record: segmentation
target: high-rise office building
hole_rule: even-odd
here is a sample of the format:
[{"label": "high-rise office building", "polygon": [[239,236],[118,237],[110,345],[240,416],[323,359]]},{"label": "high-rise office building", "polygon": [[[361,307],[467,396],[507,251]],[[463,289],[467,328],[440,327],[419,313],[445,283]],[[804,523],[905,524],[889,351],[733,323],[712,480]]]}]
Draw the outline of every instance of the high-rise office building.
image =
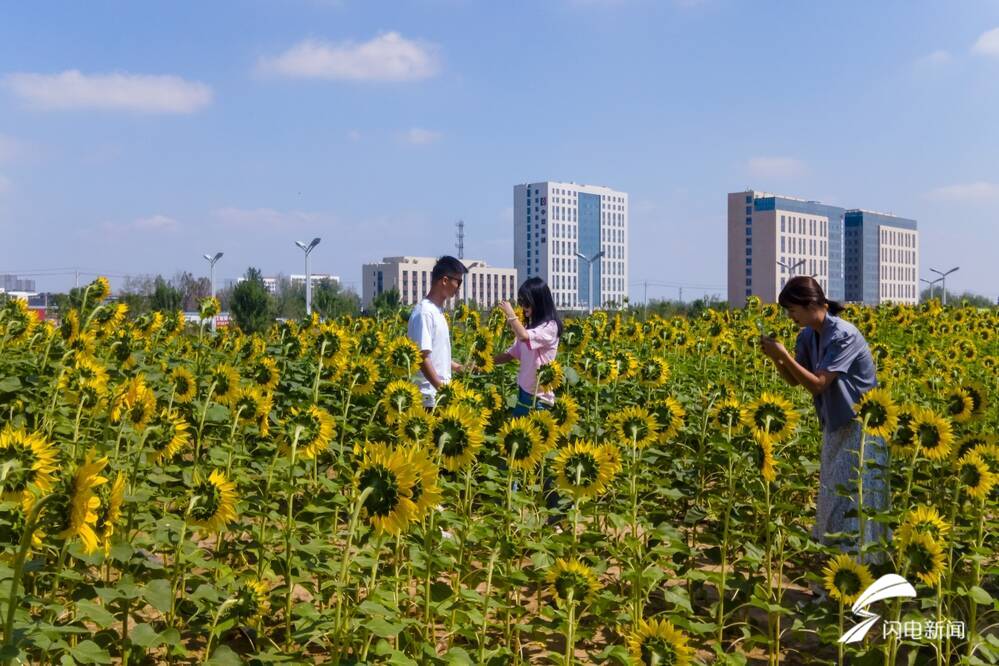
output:
[{"label": "high-rise office building", "polygon": [[916,221],[887,214],[863,210],[850,210],[845,212],[845,250],[846,300],[874,304],[886,301],[912,304],[919,303],[918,276],[919,241]]},{"label": "high-rise office building", "polygon": [[552,181],[545,181],[514,186],[514,263],[521,281],[537,275],[547,282],[558,308],[583,309],[590,303],[588,265],[576,256],[577,251],[589,258],[603,250],[604,255],[592,264],[593,307],[601,307],[607,304],[623,305],[628,294],[628,194],[604,187]]},{"label": "high-rise office building", "polygon": [[730,304],[737,307],[747,296],[756,295],[766,302],[775,302],[780,291],[791,276],[804,274],[815,277],[830,299],[860,302],[873,305],[883,302],[914,303],[918,300],[918,239],[915,221],[879,213],[847,209],[818,202],[750,190],[728,194],[728,295]]}]

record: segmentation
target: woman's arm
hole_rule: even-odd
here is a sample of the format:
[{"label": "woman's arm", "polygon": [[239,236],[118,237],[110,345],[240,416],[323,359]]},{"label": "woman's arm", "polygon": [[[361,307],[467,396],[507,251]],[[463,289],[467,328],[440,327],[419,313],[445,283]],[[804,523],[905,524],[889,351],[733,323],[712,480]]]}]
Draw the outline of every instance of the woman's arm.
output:
[{"label": "woman's arm", "polygon": [[494,356],[493,362],[497,365],[506,363],[511,361],[514,357],[508,352],[503,352]]},{"label": "woman's arm", "polygon": [[805,368],[794,359],[780,343],[775,343],[779,346],[778,354],[775,358],[782,375],[786,372],[799,384],[803,386],[813,395],[818,395],[824,392],[838,377],[838,373],[823,369],[814,373]]},{"label": "woman's arm", "polygon": [[788,369],[783,361],[775,360],[775,367],[782,378],[791,386],[796,386],[800,383]]}]

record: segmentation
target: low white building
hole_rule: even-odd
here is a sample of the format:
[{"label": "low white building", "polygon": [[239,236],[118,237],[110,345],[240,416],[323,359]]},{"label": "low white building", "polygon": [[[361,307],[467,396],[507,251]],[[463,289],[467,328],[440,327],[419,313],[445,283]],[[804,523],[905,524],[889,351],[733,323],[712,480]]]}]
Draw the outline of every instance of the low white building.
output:
[{"label": "low white building", "polygon": [[[277,289],[282,279],[286,279],[290,282],[291,286],[304,285],[307,277],[303,274],[293,274],[286,276],[263,277],[262,281],[268,292],[273,294],[277,292]],[[340,283],[340,277],[335,275],[319,273],[311,273],[310,278],[313,288],[324,281],[328,280],[338,284]],[[238,282],[242,282],[246,278],[240,278]]]},{"label": "low white building", "polygon": [[[370,307],[376,295],[394,289],[398,290],[402,304],[415,305],[428,293],[431,285],[431,274],[437,259],[430,257],[397,256],[384,258],[381,262],[362,265],[362,302],[364,307]],[[482,260],[463,259],[462,263],[469,268],[458,295],[445,305],[452,308],[457,300],[474,301],[479,307],[492,307],[502,300],[515,300],[518,286],[517,269],[492,267]]]}]

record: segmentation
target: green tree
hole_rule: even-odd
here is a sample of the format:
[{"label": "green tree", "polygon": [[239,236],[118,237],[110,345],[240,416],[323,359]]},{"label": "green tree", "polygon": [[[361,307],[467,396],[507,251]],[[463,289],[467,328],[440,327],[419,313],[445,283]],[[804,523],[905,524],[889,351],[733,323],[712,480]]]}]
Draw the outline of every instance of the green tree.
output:
[{"label": "green tree", "polygon": [[270,296],[263,282],[259,269],[249,267],[245,275],[245,279],[236,285],[232,292],[230,308],[232,316],[237,326],[245,333],[255,333],[267,331],[273,320],[271,313]]},{"label": "green tree", "polygon": [[302,319],[305,315],[305,293],[304,284],[293,284],[286,276],[279,276],[275,292],[271,298],[272,315],[276,318],[293,319]]},{"label": "green tree", "polygon": [[400,294],[397,289],[393,288],[376,295],[372,301],[372,310],[379,315],[388,315],[398,311],[402,304]]},{"label": "green tree", "polygon": [[343,289],[339,283],[330,279],[325,279],[313,285],[312,292],[312,306],[314,311],[324,318],[333,318],[360,314],[360,298],[354,291]]},{"label": "green tree", "polygon": [[154,311],[169,312],[174,312],[183,308],[184,294],[160,276],[155,277],[152,293],[149,298],[150,309]]}]

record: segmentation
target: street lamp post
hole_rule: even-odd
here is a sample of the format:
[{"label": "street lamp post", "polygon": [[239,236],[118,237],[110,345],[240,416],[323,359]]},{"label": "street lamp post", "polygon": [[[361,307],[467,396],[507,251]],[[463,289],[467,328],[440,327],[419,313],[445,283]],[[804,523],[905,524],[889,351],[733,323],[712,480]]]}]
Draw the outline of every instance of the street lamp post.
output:
[{"label": "street lamp post", "polygon": [[935,284],[940,281],[940,279],[932,280],[928,280],[924,278],[920,278],[921,282],[927,283],[929,287],[929,299],[932,299],[934,295],[934,291],[933,289]]},{"label": "street lamp post", "polygon": [[589,258],[577,251],[574,255],[588,264],[588,313],[592,315],[593,309],[593,263],[604,256],[605,252],[602,250]]},{"label": "street lamp post", "polygon": [[959,270],[959,267],[955,267],[945,272],[942,272],[936,269],[931,268],[930,270],[935,273],[941,276],[939,279],[942,284],[942,290],[943,294],[942,299],[942,303],[945,307],[947,303],[946,276],[950,274]]},{"label": "street lamp post", "polygon": [[311,306],[311,277],[309,263],[309,256],[312,250],[319,244],[321,239],[317,237],[307,244],[301,241],[295,241],[295,244],[305,252],[305,288],[306,310],[307,316],[311,316],[312,311]]},{"label": "street lamp post", "polygon": [[806,260],[802,259],[790,265],[781,260],[777,260],[777,264],[785,268],[789,273],[790,277],[794,277],[794,272],[796,268],[805,264]]},{"label": "street lamp post", "polygon": [[[222,252],[218,252],[214,255],[206,254],[202,256],[210,265],[210,297],[215,297],[215,288],[214,267],[218,260],[222,258],[223,254]],[[212,332],[216,332],[216,318],[214,315],[211,321],[211,328]]]}]

